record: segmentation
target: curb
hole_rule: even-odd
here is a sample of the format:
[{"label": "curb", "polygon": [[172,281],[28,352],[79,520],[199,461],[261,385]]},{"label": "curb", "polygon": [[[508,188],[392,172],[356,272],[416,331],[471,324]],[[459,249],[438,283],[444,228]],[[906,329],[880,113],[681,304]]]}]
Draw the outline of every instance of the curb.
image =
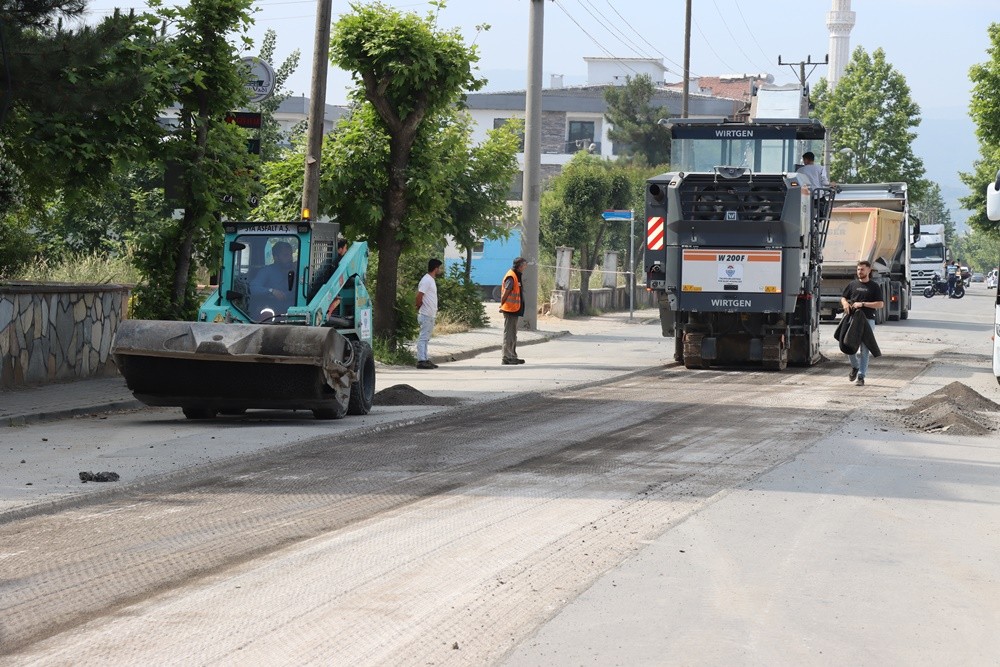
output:
[{"label": "curb", "polygon": [[94,404],[88,406],[21,414],[9,415],[0,418],[0,425],[11,427],[24,426],[28,424],[66,419],[84,415],[120,411],[124,411],[145,408],[144,404],[135,399],[129,400],[125,400]]},{"label": "curb", "polygon": [[[433,363],[445,363],[451,361],[457,361],[472,358],[478,355],[502,350],[502,344],[495,344],[458,352],[439,355],[435,356],[431,354],[430,359]],[[520,341],[516,342],[519,347],[543,343],[572,334],[568,331],[562,331],[549,334],[543,334],[539,337],[531,340]]]}]

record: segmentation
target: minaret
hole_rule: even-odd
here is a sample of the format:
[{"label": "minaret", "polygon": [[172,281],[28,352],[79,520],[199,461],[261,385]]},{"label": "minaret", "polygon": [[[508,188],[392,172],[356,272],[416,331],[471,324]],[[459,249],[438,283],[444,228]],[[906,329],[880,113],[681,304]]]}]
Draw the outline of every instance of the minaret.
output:
[{"label": "minaret", "polygon": [[830,89],[834,88],[839,80],[850,58],[850,33],[855,24],[856,15],[850,8],[851,0],[832,0],[832,9],[827,15],[826,24],[829,30],[829,52],[828,81]]}]

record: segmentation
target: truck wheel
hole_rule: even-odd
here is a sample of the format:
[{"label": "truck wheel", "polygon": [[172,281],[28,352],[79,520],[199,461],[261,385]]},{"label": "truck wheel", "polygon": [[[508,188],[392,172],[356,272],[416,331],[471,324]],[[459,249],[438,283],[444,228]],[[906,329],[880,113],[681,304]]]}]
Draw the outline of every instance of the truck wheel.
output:
[{"label": "truck wheel", "polygon": [[218,411],[213,409],[196,407],[182,407],[182,412],[187,419],[198,420],[214,419]]},{"label": "truck wheel", "polygon": [[351,344],[354,349],[356,364],[355,368],[358,378],[351,386],[348,414],[355,415],[364,415],[369,413],[372,407],[375,390],[375,366],[372,349],[367,343],[359,341],[352,341]]},{"label": "truck wheel", "polygon": [[901,320],[906,320],[908,319],[908,315],[909,313],[907,309],[903,309],[901,312],[900,317]]}]

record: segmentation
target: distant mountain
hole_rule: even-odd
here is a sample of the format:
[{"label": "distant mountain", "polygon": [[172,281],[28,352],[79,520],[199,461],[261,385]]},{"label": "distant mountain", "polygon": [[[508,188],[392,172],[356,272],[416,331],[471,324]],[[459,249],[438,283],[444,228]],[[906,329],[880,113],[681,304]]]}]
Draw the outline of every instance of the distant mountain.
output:
[{"label": "distant mountain", "polygon": [[924,162],[927,178],[939,184],[941,188],[942,196],[959,230],[963,231],[966,227],[965,223],[970,213],[961,207],[957,199],[969,195],[969,189],[959,180],[958,172],[971,172],[975,161],[979,155],[974,125],[969,117],[965,114],[951,118],[941,118],[923,119],[917,131],[918,135],[914,143],[914,151]]}]

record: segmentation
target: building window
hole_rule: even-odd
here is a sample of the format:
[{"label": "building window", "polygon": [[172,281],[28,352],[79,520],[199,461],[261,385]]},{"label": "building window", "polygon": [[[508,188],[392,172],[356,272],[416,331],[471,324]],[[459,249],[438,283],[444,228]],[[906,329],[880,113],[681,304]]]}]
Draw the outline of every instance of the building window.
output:
[{"label": "building window", "polygon": [[523,186],[524,176],[523,171],[520,171],[514,175],[508,194],[508,200],[523,200]]},{"label": "building window", "polygon": [[[493,123],[493,128],[498,129],[504,126],[508,122],[515,119],[509,118],[494,118]],[[522,130],[519,134],[519,144],[518,151],[524,153],[524,143],[525,137],[522,125]]]},{"label": "building window", "polygon": [[568,138],[566,144],[566,153],[572,153],[582,150],[587,150],[590,145],[595,143],[594,139],[595,133],[595,121],[569,121],[568,126]]}]

